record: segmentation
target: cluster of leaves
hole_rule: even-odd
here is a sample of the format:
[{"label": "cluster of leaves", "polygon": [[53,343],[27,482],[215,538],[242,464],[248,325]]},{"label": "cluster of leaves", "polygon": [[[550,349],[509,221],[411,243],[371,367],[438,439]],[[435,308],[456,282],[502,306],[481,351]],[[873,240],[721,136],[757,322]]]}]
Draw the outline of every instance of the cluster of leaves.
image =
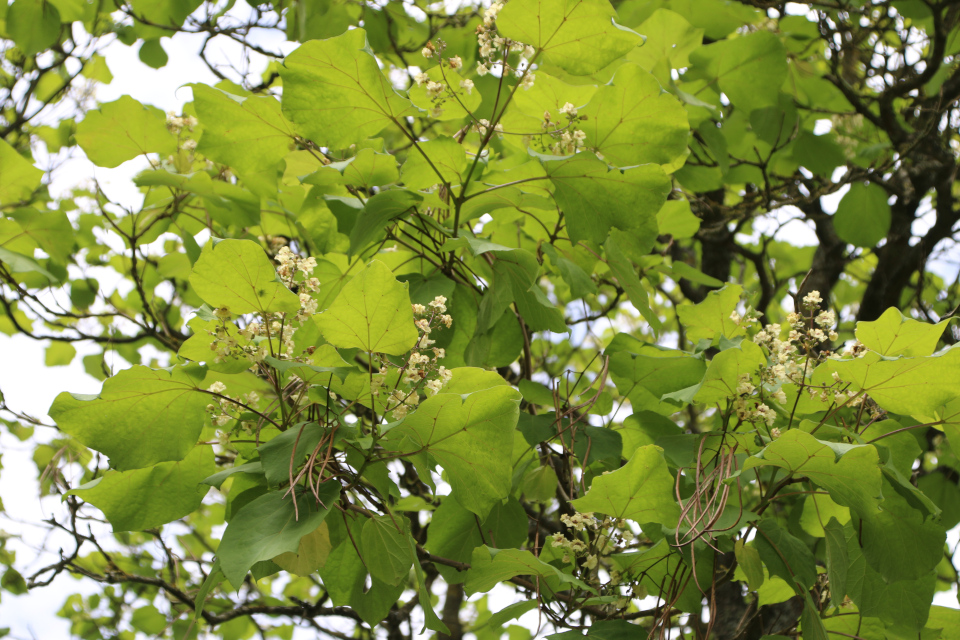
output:
[{"label": "cluster of leaves", "polygon": [[[58,433],[35,449],[43,493],[63,497],[65,516],[51,523],[73,538],[58,560],[24,578],[1,547],[6,591],[41,588],[65,572],[107,585],[96,597],[71,597],[61,611],[78,637],[155,636],[291,637],[296,624],[336,637],[412,637],[426,629],[446,638],[530,637],[535,631],[512,621],[537,609],[538,630],[562,638],[685,634],[726,639],[780,634],[863,638],[948,637],[957,613],[930,603],[959,580],[944,533],[959,522],[960,361],[942,322],[920,322],[885,303],[932,318],[946,315],[957,291],[923,269],[936,243],[952,234],[956,72],[960,17],[946,2],[809,4],[810,16],[719,0],[515,0],[448,11],[426,3],[276,2],[238,20],[232,4],[133,1],[117,10],[75,0],[17,0],[6,9],[4,141],[0,141],[0,330],[51,341],[48,365],[71,362],[77,341],[102,345],[83,365],[105,383],[99,396],[60,395],[48,411]],[[35,123],[78,76],[109,80],[95,44],[108,35],[141,45],[141,59],[162,67],[160,37],[177,31],[231,39],[265,54],[246,34],[271,27],[301,45],[258,77],[223,77],[217,86],[191,85],[192,101],[174,115],[124,97],[54,127]],[[53,199],[29,154],[40,142],[50,154],[77,147],[100,168],[141,160],[139,205],[113,203],[98,187]],[[746,239],[764,213],[794,204],[814,223],[822,244],[806,250],[772,238]],[[933,189],[938,217],[927,235],[911,245],[911,222]],[[43,422],[16,412],[10,397],[5,428],[26,441]],[[114,532],[109,544],[79,523],[102,515]],[[850,184],[835,215],[824,214],[819,198]],[[896,52],[920,49],[927,66],[911,68]],[[513,601],[494,613],[483,595],[495,590]],[[109,351],[132,365],[115,372],[103,363]]]}]

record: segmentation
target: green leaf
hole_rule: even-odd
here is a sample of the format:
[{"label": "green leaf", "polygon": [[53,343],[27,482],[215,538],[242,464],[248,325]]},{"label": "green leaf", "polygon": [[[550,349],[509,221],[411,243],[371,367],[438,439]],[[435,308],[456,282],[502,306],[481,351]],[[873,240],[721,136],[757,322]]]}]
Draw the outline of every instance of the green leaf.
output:
[{"label": "green leaf", "polygon": [[932,355],[949,320],[934,324],[918,321],[903,315],[898,309],[891,307],[875,321],[862,321],[857,323],[855,334],[858,340],[868,348],[886,357],[908,356],[912,357]]},{"label": "green leaf", "polygon": [[832,603],[836,606],[841,606],[847,591],[847,580],[849,565],[849,559],[847,549],[847,544],[843,525],[833,518],[824,526],[826,550],[826,562]]},{"label": "green leaf", "polygon": [[[474,549],[482,545],[488,540],[506,548],[520,546],[527,537],[527,515],[516,499],[511,497],[505,504],[496,503],[485,519],[478,525],[477,515],[461,506],[454,496],[445,497],[431,518],[425,549],[441,557],[469,564]],[[468,574],[455,568],[437,564],[437,569],[448,584],[462,583]]]},{"label": "green leaf", "polygon": [[580,112],[589,119],[580,126],[587,135],[586,147],[599,152],[608,163],[623,167],[651,163],[670,166],[686,155],[689,129],[686,111],[677,99],[663,91],[658,81],[638,65],[628,64],[618,68],[612,82],[600,87],[587,106]]},{"label": "green leaf", "polygon": [[514,0],[506,5],[499,14],[497,27],[501,35],[533,46],[543,52],[549,62],[574,75],[587,75],[601,69],[642,43],[641,36],[615,23],[616,13],[607,0]]},{"label": "green leaf", "polygon": [[687,338],[694,342],[707,339],[716,344],[721,336],[731,339],[746,334],[745,327],[741,327],[731,319],[731,313],[735,311],[743,292],[743,286],[736,284],[727,284],[721,289],[709,292],[702,302],[692,305],[679,306],[677,312],[680,323],[687,329]]},{"label": "green leaf", "polygon": [[458,185],[462,183],[468,166],[464,147],[452,138],[445,136],[441,136],[436,139],[420,143],[417,149],[412,149],[401,169],[401,180],[408,189],[426,189],[438,184]]},{"label": "green leaf", "polygon": [[76,438],[79,442],[108,456],[112,467],[122,470],[145,468],[160,462],[183,460],[196,444],[203,427],[206,406],[211,398],[198,390],[197,381],[189,375],[185,367],[175,367],[169,370],[154,370],[141,366],[133,366],[106,380],[99,396],[85,396],[62,393],[58,395],[48,412],[62,431]]},{"label": "green leaf", "polygon": [[6,8],[6,31],[26,57],[37,54],[49,48],[58,41],[61,29],[61,18],[56,6],[43,0],[16,0]]},{"label": "green leaf", "polygon": [[755,591],[761,587],[764,581],[764,575],[763,566],[758,550],[753,546],[745,546],[741,538],[735,545],[735,555],[738,565],[743,571],[747,578],[750,590]]},{"label": "green leaf", "polygon": [[[888,623],[900,625],[918,632],[926,622],[935,590],[936,582],[936,571],[930,571],[914,580],[904,580],[886,581],[866,560],[858,544],[858,532],[856,527],[849,525],[845,528],[849,566],[847,581],[847,594],[856,605],[863,616],[877,617]],[[889,554],[901,556],[901,561],[909,562],[910,554],[894,545],[886,550],[898,549],[897,553]]]},{"label": "green leaf", "polygon": [[3,169],[0,173],[0,204],[6,205],[29,199],[31,195],[40,185],[44,174],[29,161],[22,156],[4,140],[0,139],[0,165]]},{"label": "green leaf", "polygon": [[320,485],[319,494],[323,504],[318,506],[313,495],[308,492],[298,496],[296,510],[291,496],[284,497],[283,491],[272,491],[253,500],[240,509],[229,522],[217,551],[223,573],[232,585],[240,585],[249,569],[259,561],[268,560],[286,552],[297,553],[301,538],[317,529],[339,497],[340,485],[335,481],[329,481]]},{"label": "green leaf", "polygon": [[375,186],[382,186],[392,184],[398,181],[400,177],[396,157],[390,154],[378,153],[373,148],[365,148],[358,151],[356,156],[345,161],[332,163],[326,169],[335,169],[341,173],[343,183],[369,190]]},{"label": "green leaf", "polygon": [[787,77],[787,57],[785,49],[779,38],[773,32],[760,30],[737,38],[725,39],[697,49],[690,54],[690,60],[698,75],[718,84],[721,91],[726,94],[732,104],[748,113],[758,108],[778,105],[780,89]]},{"label": "green leaf", "polygon": [[298,125],[298,132],[322,147],[342,148],[375,135],[392,123],[399,126],[403,118],[417,114],[418,110],[405,98],[398,94],[380,68],[366,41],[366,32],[362,29],[354,29],[334,38],[306,42],[286,58],[281,72],[284,88],[282,101],[283,111],[287,118]]},{"label": "green leaf", "polygon": [[300,466],[315,449],[323,436],[326,430],[317,423],[306,422],[295,425],[258,447],[263,472],[269,485],[275,487],[289,481],[291,465],[295,476]]},{"label": "green leaf", "polygon": [[940,412],[945,405],[960,394],[960,349],[950,348],[926,357],[886,359],[878,353],[868,352],[858,358],[847,360],[829,360],[826,364],[828,371],[837,373],[843,381],[851,383],[851,389],[864,392],[879,405],[889,412],[921,418],[929,418]]},{"label": "green leaf", "polygon": [[582,239],[591,240],[599,244],[605,242],[611,228],[634,233],[641,237],[657,236],[656,215],[665,202],[670,189],[670,180],[660,167],[651,164],[622,170],[611,169],[591,153],[580,153],[570,158],[545,162],[545,166],[555,189],[555,197],[566,217],[571,240],[576,242]]},{"label": "green leaf", "polygon": [[46,348],[45,360],[44,364],[49,367],[56,366],[62,366],[69,365],[73,360],[76,355],[76,349],[70,342],[53,342]]},{"label": "green leaf", "polygon": [[388,267],[378,260],[373,260],[346,285],[328,309],[314,318],[325,339],[335,346],[343,348],[359,348],[365,351],[401,355],[413,348],[417,342],[418,338],[406,285],[398,282]]},{"label": "green leaf", "polygon": [[891,211],[887,199],[887,193],[880,187],[874,184],[865,184],[857,182],[852,184],[849,190],[842,198],[833,217],[833,225],[838,236],[844,241],[859,247],[872,248],[889,233],[891,222]]},{"label": "green leaf", "polygon": [[820,616],[819,610],[812,598],[809,591],[803,592],[804,607],[801,616],[801,628],[803,640],[828,640],[828,635],[823,621]]},{"label": "green leaf", "polygon": [[23,255],[7,249],[0,247],[0,264],[3,264],[11,273],[36,273],[42,276],[52,283],[58,282],[58,278],[41,266],[36,260],[31,257]]},{"label": "green leaf", "polygon": [[672,496],[674,480],[669,472],[660,447],[648,445],[636,450],[628,462],[620,469],[594,478],[590,489],[584,497],[575,500],[571,503],[579,512],[597,512],[618,518],[627,518],[640,523],[656,522],[669,527],[676,527],[680,512],[680,508]]},{"label": "green leaf", "polygon": [[77,125],[76,140],[91,161],[101,167],[113,168],[140,155],[156,153],[164,157],[177,152],[176,138],[167,131],[165,114],[155,107],[147,106],[128,96],[124,96],[115,101],[104,104],[97,110],[88,112],[83,120]]},{"label": "green leaf", "polygon": [[611,229],[609,236],[604,246],[608,266],[620,285],[626,292],[630,301],[637,310],[647,321],[654,333],[658,334],[662,326],[658,315],[650,306],[648,295],[637,274],[634,266],[627,256],[627,251],[626,247],[630,246],[632,238],[624,232],[617,229]]},{"label": "green leaf", "polygon": [[498,584],[519,575],[547,578],[558,578],[561,583],[572,585],[585,589],[590,589],[583,582],[553,566],[542,561],[530,552],[517,549],[498,549],[482,546],[472,551],[471,568],[468,573],[464,587],[468,595],[488,591]]},{"label": "green leaf", "polygon": [[657,214],[657,220],[660,235],[669,235],[676,239],[693,238],[700,226],[700,219],[691,212],[689,202],[685,200],[667,200]]},{"label": "green leaf", "polygon": [[369,199],[358,216],[350,235],[350,244],[349,255],[355,255],[370,244],[373,240],[383,236],[384,231],[390,221],[406,213],[423,200],[422,196],[405,190],[391,190],[378,193]]},{"label": "green leaf", "polygon": [[408,535],[402,528],[398,528],[397,517],[386,516],[369,517],[362,528],[361,541],[361,548],[366,565],[372,576],[390,585],[396,586],[405,583],[415,558],[410,555],[410,549],[406,539]]},{"label": "green leaf", "polygon": [[209,486],[199,484],[216,469],[212,447],[205,445],[198,445],[181,461],[159,463],[150,467],[123,472],[109,471],[101,477],[64,494],[77,496],[100,509],[112,526],[114,531],[141,531],[157,527],[188,515],[198,509]]},{"label": "green leaf", "polygon": [[[335,513],[327,523],[334,548],[327,558],[319,574],[335,606],[350,606],[368,624],[375,625],[385,618],[404,590],[404,586],[391,586],[372,576],[368,577],[367,568],[358,553],[362,522],[366,518],[354,518]],[[436,617],[429,605],[423,608],[427,622]],[[422,573],[418,562],[413,566],[418,574]]]},{"label": "green leaf", "polygon": [[791,429],[772,442],[757,455],[747,459],[742,468],[743,473],[758,466],[770,465],[782,468],[797,476],[804,476],[830,492],[831,497],[839,504],[851,508],[863,517],[871,517],[879,513],[880,503],[885,494],[881,493],[881,477],[878,453],[875,447],[868,445],[830,445],[819,441],[813,436],[799,429]]},{"label": "green leaf", "polygon": [[[945,539],[945,530],[921,508],[912,493],[895,484],[884,474],[882,480],[883,502],[879,513],[862,517],[858,538],[864,557],[871,568],[881,575],[885,582],[920,579],[930,571],[934,570],[943,557],[943,546]],[[898,553],[890,553],[890,549],[897,549]]]},{"label": "green leaf", "polygon": [[610,374],[621,394],[628,397],[634,411],[650,411],[669,416],[679,410],[683,405],[679,402],[663,398],[666,394],[699,384],[706,370],[706,364],[701,356],[694,356],[678,351],[660,351],[652,347],[639,349],[640,353],[636,355],[624,351],[611,353],[608,347]]},{"label": "green leaf", "polygon": [[296,552],[285,552],[271,560],[284,570],[299,576],[309,576],[323,567],[332,549],[328,527],[326,521],[312,532],[305,535],[301,538]]},{"label": "green leaf", "polygon": [[518,419],[520,394],[514,389],[503,385],[468,394],[464,397],[444,391],[427,399],[397,427],[388,433],[386,446],[399,446],[406,436],[416,451],[423,450],[431,454],[447,473],[455,498],[464,507],[484,519],[495,504],[507,498],[511,487],[513,434]]},{"label": "green leaf", "polygon": [[296,313],[300,308],[299,298],[280,281],[274,266],[261,247],[252,240],[213,240],[207,244],[197,262],[189,279],[198,296],[213,308],[227,308],[232,314],[285,312]]},{"label": "green leaf", "polygon": [[168,62],[169,58],[161,43],[160,38],[156,39],[144,41],[138,52],[138,56],[141,62],[154,69],[162,69]]},{"label": "green leaf", "polygon": [[758,526],[754,543],[764,564],[772,576],[778,576],[789,584],[799,584],[803,589],[797,589],[798,593],[811,588],[817,580],[816,562],[813,555],[805,544],[782,528],[773,519],[763,519]]},{"label": "green leaf", "polygon": [[280,162],[291,150],[295,137],[291,124],[282,115],[280,102],[272,96],[239,97],[201,84],[191,84],[196,112],[204,129],[198,145],[198,151],[212,160],[229,166],[235,170],[247,188],[262,197],[275,197],[277,189],[277,178]]}]

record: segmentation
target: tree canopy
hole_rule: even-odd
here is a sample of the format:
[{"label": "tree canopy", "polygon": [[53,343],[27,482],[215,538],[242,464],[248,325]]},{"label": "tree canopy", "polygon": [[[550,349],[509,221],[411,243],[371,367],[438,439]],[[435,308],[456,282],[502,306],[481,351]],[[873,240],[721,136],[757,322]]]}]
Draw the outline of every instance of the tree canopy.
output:
[{"label": "tree canopy", "polygon": [[[251,4],[189,0],[15,0],[0,5],[0,331],[44,342],[47,367],[81,361],[103,387],[97,396],[61,392],[44,417],[27,414],[19,397],[0,395],[0,429],[31,448],[40,493],[63,501],[45,527],[69,543],[29,557],[21,540],[0,535],[0,595],[20,595],[77,578],[97,588],[67,598],[59,612],[79,638],[379,638],[614,640],[639,637],[858,639],[954,638],[959,612],[933,603],[936,593],[957,589],[958,575],[946,535],[960,520],[960,351],[949,323],[960,304],[956,259],[960,86],[960,6],[949,0],[515,0],[481,4],[411,0],[283,0]],[[175,114],[126,96],[99,103],[95,89],[112,79],[106,47],[124,46],[154,69],[164,68],[180,33],[202,38],[200,56],[219,82],[189,85],[190,100]],[[50,186],[65,161],[82,155],[100,168],[137,167],[134,201],[113,199],[94,179],[58,194]],[[225,65],[209,52],[226,41],[239,56]]]}]

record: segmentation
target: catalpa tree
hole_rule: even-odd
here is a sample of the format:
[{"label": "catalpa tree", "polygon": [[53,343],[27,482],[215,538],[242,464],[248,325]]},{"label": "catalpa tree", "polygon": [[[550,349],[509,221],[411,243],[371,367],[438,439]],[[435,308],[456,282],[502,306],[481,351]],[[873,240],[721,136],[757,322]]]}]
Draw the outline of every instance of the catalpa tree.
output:
[{"label": "catalpa tree", "polygon": [[[98,395],[59,394],[45,417],[28,415],[12,395],[2,401],[4,436],[30,445],[41,495],[60,500],[45,526],[63,548],[32,548],[33,540],[1,537],[2,591],[44,599],[44,586],[86,583],[58,609],[76,638],[265,638],[598,638],[951,638],[960,626],[951,602],[958,578],[946,533],[960,522],[960,354],[948,324],[960,301],[955,272],[960,10],[948,0],[835,0],[795,3],[758,0],[515,0],[493,4],[282,0],[253,4],[191,0],[15,0],[0,11],[3,48],[0,124],[0,331],[47,342],[47,366],[81,362],[103,385]],[[142,62],[159,69],[183,37],[201,41],[200,55],[220,82],[192,85],[182,112],[166,114],[129,96],[95,104],[96,83],[111,82],[107,45],[137,47]],[[49,189],[63,161],[81,153],[99,168],[132,168],[138,201],[114,201],[94,181],[60,194]],[[225,40],[244,55],[228,68],[207,55]]]}]

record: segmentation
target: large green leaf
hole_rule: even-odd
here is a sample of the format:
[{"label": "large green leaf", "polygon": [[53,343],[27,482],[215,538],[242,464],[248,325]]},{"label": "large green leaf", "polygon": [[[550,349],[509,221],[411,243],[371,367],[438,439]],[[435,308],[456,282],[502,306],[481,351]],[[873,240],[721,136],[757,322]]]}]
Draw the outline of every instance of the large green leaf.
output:
[{"label": "large green leaf", "polygon": [[[858,529],[849,524],[845,529],[849,562],[846,592],[864,616],[878,617],[888,623],[900,625],[918,632],[926,622],[936,586],[936,571],[930,571],[915,579],[887,581],[867,562],[858,544]],[[901,556],[902,561],[909,562],[910,554],[894,544],[886,550],[890,556]]]},{"label": "large green leaf", "polygon": [[785,49],[778,36],[769,31],[756,31],[740,37],[721,40],[691,52],[690,60],[698,76],[717,82],[721,90],[735,107],[749,112],[758,108],[778,105],[780,89],[787,77],[787,57]]},{"label": "large green leaf", "polygon": [[200,84],[193,84],[194,105],[204,130],[197,149],[210,159],[233,168],[248,189],[261,196],[270,197],[276,193],[279,163],[291,150],[295,138],[291,124],[282,116],[280,102],[272,96],[255,97],[240,97]]},{"label": "large green leaf", "polygon": [[361,546],[366,565],[372,576],[390,585],[396,586],[404,583],[415,559],[406,540],[409,534],[405,531],[401,519],[397,516],[372,516],[363,525],[361,536]]},{"label": "large green leaf", "polygon": [[356,28],[334,38],[306,42],[286,58],[281,73],[284,85],[282,102],[284,114],[292,121],[303,136],[322,146],[342,148],[376,134],[392,123],[401,128],[403,118],[420,112],[405,98],[400,96],[380,68],[366,41],[366,31]]},{"label": "large green leaf", "polygon": [[284,491],[271,491],[253,500],[241,508],[230,521],[217,550],[222,570],[228,581],[235,585],[240,585],[249,569],[258,562],[268,560],[286,552],[298,552],[301,538],[318,528],[339,497],[340,485],[335,480],[320,484],[319,496],[323,503],[319,506],[311,492],[305,492],[297,497],[297,509],[293,502],[293,496],[284,496]]},{"label": "large green leaf", "polygon": [[611,169],[591,153],[581,153],[567,159],[545,162],[548,174],[555,187],[555,198],[565,214],[571,239],[576,242],[582,239],[601,243],[605,241],[611,228],[615,228],[645,237],[657,234],[657,213],[665,202],[670,189],[670,180],[660,167],[653,165],[644,165],[621,170]]},{"label": "large green leaf", "polygon": [[792,586],[795,582],[804,589],[798,589],[798,593],[810,589],[816,581],[817,577],[816,563],[813,554],[803,542],[782,528],[772,519],[763,519],[758,526],[754,543],[760,556],[771,575],[779,577]]},{"label": "large green leaf", "polygon": [[208,445],[198,445],[181,461],[164,462],[145,468],[122,472],[112,471],[93,481],[68,492],[64,495],[76,495],[101,510],[115,531],[140,531],[157,527],[188,515],[198,508],[209,487],[199,483],[216,470],[213,449]]},{"label": "large green leaf", "polygon": [[12,38],[24,55],[29,56],[40,53],[56,43],[61,31],[61,17],[55,3],[47,2],[43,0],[15,0],[6,10],[6,31],[8,36]]},{"label": "large green leaf", "polygon": [[863,357],[847,360],[831,360],[826,363],[828,370],[837,373],[843,381],[851,383],[851,389],[865,392],[885,410],[898,414],[929,418],[939,412],[946,404],[960,395],[960,349],[951,348],[926,357],[903,357],[888,359],[874,352],[867,352]]},{"label": "large green leaf", "polygon": [[883,495],[881,491],[881,474],[878,454],[875,447],[868,445],[829,445],[800,429],[792,429],[784,433],[755,456],[747,459],[742,468],[743,473],[758,466],[770,465],[782,468],[797,476],[805,476],[828,491],[837,503],[852,509],[866,518],[878,514]]},{"label": "large green leaf", "polygon": [[949,320],[934,324],[918,321],[903,315],[898,309],[891,307],[875,321],[862,321],[857,323],[856,338],[868,348],[886,357],[908,356],[912,357],[932,355]]},{"label": "large green leaf", "polygon": [[607,0],[511,0],[502,10],[497,21],[497,28],[503,36],[531,45],[543,52],[548,61],[574,75],[586,75],[603,68],[642,43],[642,38],[638,34],[615,23],[616,13]]},{"label": "large green leaf", "polygon": [[0,164],[3,168],[0,172],[0,204],[7,205],[28,199],[31,194],[39,187],[44,173],[35,167],[4,140],[0,139]]},{"label": "large green leaf", "polygon": [[694,305],[684,305],[679,307],[677,312],[679,321],[686,328],[688,340],[695,341],[707,339],[716,344],[721,336],[731,339],[746,333],[745,328],[738,325],[730,316],[735,311],[743,293],[743,287],[738,284],[728,284],[721,289],[709,292],[704,300]]},{"label": "large green leaf", "polygon": [[[648,323],[655,333],[659,333],[662,325],[657,313],[650,306],[649,297],[638,276],[634,264],[628,257],[628,248],[636,244],[635,238],[616,228],[612,229],[604,246],[604,250],[611,272],[616,278],[619,285],[627,294],[630,301]],[[655,238],[643,238],[643,243],[652,245]],[[639,235],[646,235],[650,229],[641,229]]]},{"label": "large green leaf", "polygon": [[83,121],[78,124],[76,135],[77,142],[92,162],[102,167],[113,168],[140,155],[156,153],[164,157],[177,151],[176,138],[167,131],[165,114],[155,107],[147,106],[128,96],[124,96],[115,101],[104,104],[97,110],[88,112]]},{"label": "large green leaf", "polygon": [[466,578],[465,590],[468,595],[489,591],[499,583],[520,575],[527,576],[538,576],[542,578],[558,578],[561,583],[586,589],[588,588],[583,582],[553,566],[544,562],[528,551],[516,549],[495,549],[485,545],[474,550],[472,555],[471,566]]},{"label": "large green leaf", "polygon": [[216,308],[227,308],[232,314],[243,314],[252,312],[267,313],[287,312],[296,313],[300,308],[299,298],[280,281],[274,266],[261,247],[252,240],[214,240],[205,247],[190,276],[190,283],[201,299]]},{"label": "large green leaf", "polygon": [[649,163],[669,165],[683,157],[687,149],[688,126],[686,111],[677,99],[663,91],[658,81],[638,65],[628,64],[618,68],[612,82],[601,87],[581,113],[589,118],[581,126],[587,135],[586,147],[597,150],[608,163],[623,167]]},{"label": "large green leaf", "polygon": [[664,415],[671,415],[681,408],[681,403],[662,398],[666,394],[696,385],[701,381],[706,370],[706,363],[702,357],[691,356],[679,351],[660,351],[651,347],[641,349],[640,353],[636,355],[622,351],[610,355],[609,367],[611,376],[621,394],[629,398],[634,411],[651,411]]},{"label": "large green leaf", "polygon": [[838,236],[844,241],[859,247],[871,248],[887,236],[891,223],[891,212],[884,189],[875,184],[853,183],[841,200],[833,217],[833,226]]},{"label": "large green leaf", "polygon": [[656,522],[669,527],[676,527],[681,510],[672,496],[674,480],[667,468],[662,449],[652,444],[637,449],[625,465],[616,471],[595,477],[589,490],[585,496],[571,502],[579,512],[598,512],[618,518],[627,518],[640,523]]},{"label": "large green leaf", "polygon": [[378,260],[373,260],[345,286],[329,308],[314,318],[327,341],[338,347],[359,348],[365,351],[399,355],[406,353],[417,343],[418,337],[406,284],[398,282],[388,267]]},{"label": "large green leaf", "polygon": [[210,401],[210,396],[199,391],[197,379],[190,375],[195,369],[176,367],[169,370],[154,370],[140,365],[121,371],[106,380],[98,397],[61,393],[48,411],[60,430],[72,436],[85,445],[108,456],[112,467],[122,470],[145,468],[161,462],[182,460],[195,447],[203,426],[206,406]]},{"label": "large green leaf", "polygon": [[407,446],[430,453],[445,470],[455,497],[462,506],[484,519],[495,504],[507,498],[511,488],[513,433],[518,420],[520,393],[511,387],[497,386],[463,396],[443,392],[427,399],[397,427],[389,432],[387,439],[397,447],[407,438]]},{"label": "large green leaf", "polygon": [[463,181],[468,165],[464,147],[451,138],[444,135],[433,140],[420,143],[416,150],[412,150],[401,169],[401,179],[406,187],[413,189],[425,189],[438,184],[460,185]]},{"label": "large green leaf", "polygon": [[[354,518],[336,512],[327,522],[330,532],[330,540],[334,547],[319,572],[324,585],[334,605],[351,607],[368,624],[377,625],[397,602],[406,585],[402,584],[396,586],[388,585],[374,576],[368,576],[365,560],[359,554],[363,522],[366,518]],[[432,610],[428,606],[424,608],[425,617],[430,621]]]},{"label": "large green leaf", "polygon": [[363,249],[375,239],[383,237],[384,231],[389,225],[390,221],[408,212],[423,199],[420,195],[404,190],[388,190],[376,194],[365,203],[363,209],[358,216],[350,235],[350,254],[354,255]]},{"label": "large green leaf", "polygon": [[[486,518],[478,525],[476,515],[462,506],[451,496],[444,499],[431,518],[425,549],[441,557],[465,563],[470,563],[473,550],[488,541],[504,548],[519,547],[527,537],[527,515],[516,498],[511,498],[504,504],[495,504]],[[449,585],[464,582],[467,573],[451,567],[438,564],[437,569]]]}]

